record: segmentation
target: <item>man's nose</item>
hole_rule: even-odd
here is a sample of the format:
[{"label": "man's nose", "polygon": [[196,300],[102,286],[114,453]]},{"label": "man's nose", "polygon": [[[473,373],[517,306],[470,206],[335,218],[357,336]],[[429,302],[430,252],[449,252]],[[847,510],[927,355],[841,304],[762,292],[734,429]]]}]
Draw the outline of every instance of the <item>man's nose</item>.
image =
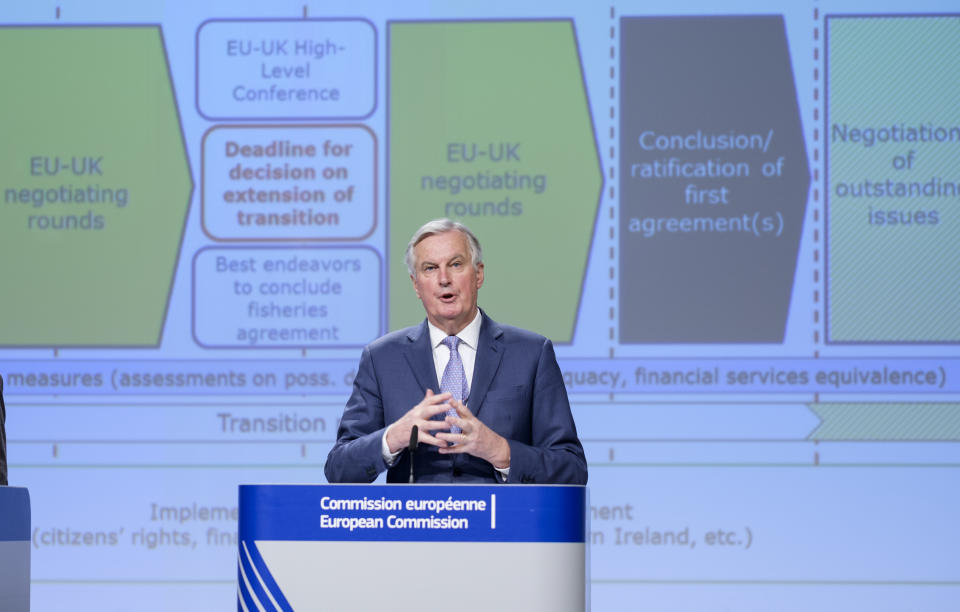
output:
[{"label": "man's nose", "polygon": [[449,284],[450,280],[449,274],[446,268],[441,266],[438,273],[438,282],[442,285]]}]

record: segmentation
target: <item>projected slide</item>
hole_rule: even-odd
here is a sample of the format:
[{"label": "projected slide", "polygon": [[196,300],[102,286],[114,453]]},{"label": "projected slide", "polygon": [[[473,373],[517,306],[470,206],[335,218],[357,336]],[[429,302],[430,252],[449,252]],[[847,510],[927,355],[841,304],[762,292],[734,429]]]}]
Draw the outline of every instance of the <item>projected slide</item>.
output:
[{"label": "projected slide", "polygon": [[0,6],[0,369],[6,394],[11,484],[29,487],[32,501],[32,610],[215,610],[236,608],[238,484],[320,482],[363,347],[385,333],[424,320],[402,255],[412,232],[429,219],[448,216],[472,227],[484,247],[485,279],[478,302],[493,318],[552,338],[589,464],[591,597],[593,610],[953,610],[960,599],[960,224],[960,11],[946,1],[884,1],[869,6],[838,0],[769,3],[561,2],[104,2]]}]

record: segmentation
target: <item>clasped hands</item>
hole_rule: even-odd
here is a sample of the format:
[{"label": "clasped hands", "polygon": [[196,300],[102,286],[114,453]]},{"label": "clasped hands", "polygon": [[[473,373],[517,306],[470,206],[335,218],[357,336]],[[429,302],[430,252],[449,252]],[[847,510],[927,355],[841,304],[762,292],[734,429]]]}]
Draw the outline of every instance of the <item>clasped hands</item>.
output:
[{"label": "clasped hands", "polygon": [[[386,438],[387,446],[391,453],[395,453],[408,445],[412,429],[415,424],[418,428],[418,439],[420,443],[436,446],[441,454],[456,454],[465,453],[484,459],[500,470],[510,466],[510,450],[507,440],[489,428],[471,413],[465,405],[452,397],[450,393],[435,394],[428,389],[423,400],[390,426]],[[456,411],[457,417],[448,415],[444,420],[433,420],[434,416],[446,413],[452,406]],[[455,425],[461,429],[461,433],[453,433],[437,430],[448,430]]]}]

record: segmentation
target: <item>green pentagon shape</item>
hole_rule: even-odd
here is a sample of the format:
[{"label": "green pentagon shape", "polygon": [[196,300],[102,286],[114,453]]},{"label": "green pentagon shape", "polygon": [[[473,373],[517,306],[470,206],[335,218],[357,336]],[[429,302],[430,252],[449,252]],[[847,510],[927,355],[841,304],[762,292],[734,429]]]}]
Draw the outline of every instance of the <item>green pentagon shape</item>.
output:
[{"label": "green pentagon shape", "polygon": [[0,346],[153,346],[159,344],[193,186],[159,26],[124,26],[120,27],[0,27],[0,77],[6,93],[0,100],[0,134],[5,142],[0,152],[0,237],[4,255],[0,260],[0,278],[4,278],[4,316],[0,318]]},{"label": "green pentagon shape", "polygon": [[[401,253],[413,232],[427,220],[446,216],[465,223],[478,235],[484,247],[486,282],[479,295],[480,305],[498,320],[539,332],[557,341],[571,343],[602,184],[602,177],[573,24],[569,19],[507,22],[400,22],[389,25],[389,104],[390,147],[389,151],[390,328],[409,325],[423,318],[423,310],[415,299]],[[509,186],[523,183],[526,176],[531,186]]]}]

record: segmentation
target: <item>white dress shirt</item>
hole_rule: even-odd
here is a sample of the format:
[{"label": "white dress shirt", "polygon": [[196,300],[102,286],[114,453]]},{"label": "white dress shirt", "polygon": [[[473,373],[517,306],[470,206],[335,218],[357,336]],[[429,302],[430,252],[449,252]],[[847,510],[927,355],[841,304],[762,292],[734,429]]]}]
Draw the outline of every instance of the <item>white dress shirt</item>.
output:
[{"label": "white dress shirt", "polygon": [[[463,329],[456,336],[461,339],[458,348],[468,385],[468,393],[472,386],[472,382],[482,319],[478,310],[474,319]],[[449,335],[447,333],[428,322],[428,326],[433,354],[433,358],[438,382],[442,381],[443,375],[450,358],[450,349],[441,342]],[[464,403],[469,406],[469,395]],[[440,393],[438,388],[435,392]]]}]

